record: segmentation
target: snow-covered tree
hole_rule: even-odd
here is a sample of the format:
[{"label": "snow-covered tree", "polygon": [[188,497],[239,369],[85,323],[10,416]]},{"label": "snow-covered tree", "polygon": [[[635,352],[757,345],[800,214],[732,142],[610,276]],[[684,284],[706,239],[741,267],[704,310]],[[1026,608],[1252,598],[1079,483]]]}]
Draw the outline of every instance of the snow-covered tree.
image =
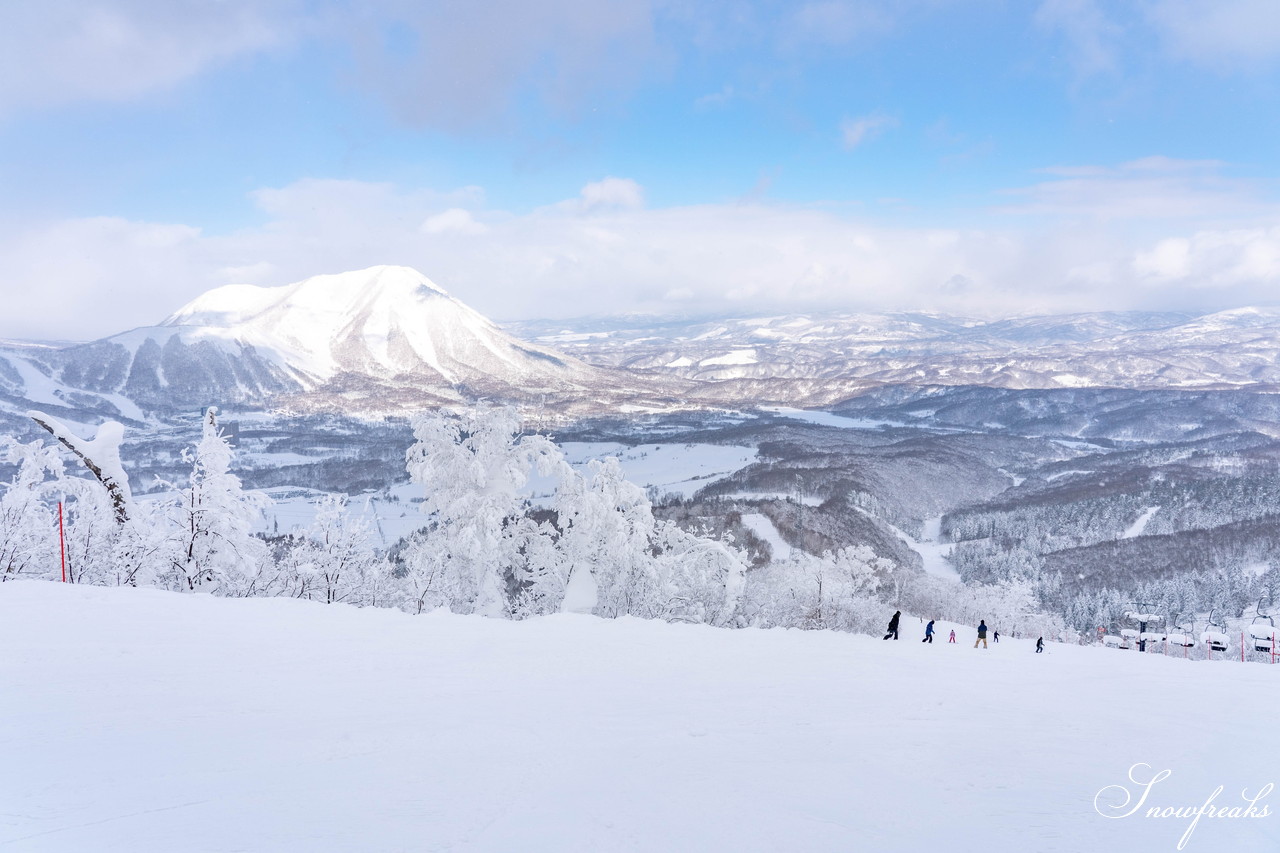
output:
[{"label": "snow-covered tree", "polygon": [[562,589],[563,581],[547,561],[555,551],[548,545],[555,532],[549,523],[530,518],[530,502],[520,493],[534,471],[553,474],[563,466],[563,455],[546,436],[521,435],[515,410],[482,407],[455,414],[437,412],[420,414],[413,420],[415,443],[407,453],[407,468],[412,481],[425,487],[424,507],[432,522],[410,545],[405,558],[416,610],[447,606],[458,612],[507,617],[537,610],[550,591]]},{"label": "snow-covered tree", "polygon": [[106,421],[99,425],[94,439],[88,440],[79,437],[58,419],[42,412],[33,410],[28,412],[28,416],[50,433],[79,459],[100,483],[110,501],[115,522],[122,524],[128,519],[131,496],[128,479],[121,463],[120,448],[124,434],[124,426],[114,421]]},{"label": "snow-covered tree", "polygon": [[610,617],[626,614],[653,616],[661,615],[669,596],[661,577],[661,570],[655,558],[656,530],[650,502],[643,489],[627,481],[616,458],[589,461],[584,476],[572,471],[563,478],[555,499],[561,533],[558,544],[567,581],[560,608],[566,612],[578,612]]},{"label": "snow-covered tree", "polygon": [[204,590],[234,596],[259,594],[261,587],[260,573],[267,555],[265,543],[253,536],[253,526],[260,518],[266,503],[264,495],[244,491],[238,477],[229,471],[234,452],[216,425],[216,409],[210,408],[204,416],[201,440],[185,458],[192,466],[189,482],[168,509],[173,532],[170,538],[169,571],[165,573],[168,586],[183,591]]},{"label": "snow-covered tree", "polygon": [[892,561],[879,557],[868,546],[854,546],[820,556],[795,551],[788,559],[770,563],[749,576],[743,610],[748,621],[763,627],[797,627],[815,629],[821,628],[865,632],[879,625],[885,606],[877,594],[896,567]]},{"label": "snow-covered tree", "polygon": [[19,577],[58,577],[60,561],[56,515],[47,504],[45,482],[49,474],[60,474],[63,465],[55,450],[38,442],[23,444],[7,438],[0,438],[0,457],[4,462],[18,466],[13,479],[0,490],[0,582]]},{"label": "snow-covered tree", "polygon": [[72,583],[107,585],[114,574],[113,570],[118,546],[122,537],[122,525],[117,522],[109,495],[96,483],[81,477],[61,477],[49,486],[64,498],[64,520],[67,578]]},{"label": "snow-covered tree", "polygon": [[733,625],[745,587],[745,555],[723,542],[699,536],[681,529],[671,522],[665,522],[657,532],[657,574],[667,595],[662,616],[723,626]]},{"label": "snow-covered tree", "polygon": [[271,569],[265,570],[261,594],[280,594],[332,603],[342,602],[359,605],[390,606],[395,598],[386,559],[376,553],[372,543],[369,526],[363,517],[351,511],[348,500],[345,495],[330,495],[321,500],[314,521],[303,535],[291,537],[275,565],[273,578]]}]

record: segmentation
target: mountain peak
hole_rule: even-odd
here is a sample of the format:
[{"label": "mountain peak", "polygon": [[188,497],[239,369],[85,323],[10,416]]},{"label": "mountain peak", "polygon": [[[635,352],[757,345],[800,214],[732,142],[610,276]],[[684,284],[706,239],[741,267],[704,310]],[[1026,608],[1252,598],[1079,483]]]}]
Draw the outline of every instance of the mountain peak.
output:
[{"label": "mountain peak", "polygon": [[378,382],[437,389],[440,394],[456,396],[460,389],[498,389],[504,394],[575,387],[591,383],[595,370],[553,350],[520,341],[449,294],[415,269],[385,264],[361,270],[316,276],[285,286],[229,285],[208,291],[165,320],[164,330],[188,342],[212,342],[231,353],[247,346],[305,388],[314,389],[334,379],[341,385],[359,376]]},{"label": "mountain peak", "polygon": [[417,270],[405,266],[379,265],[360,270],[315,276],[293,284],[271,287],[242,284],[231,284],[207,291],[163,321],[164,326],[208,326],[221,327],[238,325],[265,314],[303,311],[318,321],[323,317],[338,321],[379,304],[400,305],[436,298],[451,299],[446,292]]}]

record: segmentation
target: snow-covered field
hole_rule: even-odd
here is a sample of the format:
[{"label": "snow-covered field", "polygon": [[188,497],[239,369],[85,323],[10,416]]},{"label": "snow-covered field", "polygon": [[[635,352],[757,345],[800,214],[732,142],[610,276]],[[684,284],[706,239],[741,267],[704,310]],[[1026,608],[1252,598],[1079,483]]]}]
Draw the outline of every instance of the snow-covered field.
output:
[{"label": "snow-covered field", "polygon": [[[1243,807],[1242,790],[1252,795],[1275,779],[1280,754],[1280,667],[1202,663],[1054,645],[1042,656],[1026,640],[974,650],[972,629],[961,628],[959,645],[921,645],[916,620],[903,618],[903,642],[817,631],[736,630],[566,615],[514,623],[444,614],[416,616],[283,599],[218,599],[148,590],[79,587],[33,581],[0,584],[0,849],[17,851],[1173,851],[1191,819],[1143,817],[1148,807],[1200,807],[1221,784],[1215,805]],[[1280,816],[1202,819],[1184,849],[1235,853],[1280,849]],[[1095,810],[1095,797],[1140,762],[1173,774],[1152,787],[1140,813],[1107,820]],[[1105,811],[1119,801],[1115,788],[1096,804]],[[1280,794],[1257,802],[1280,806]]]},{"label": "snow-covered field", "polygon": [[662,494],[673,492],[689,497],[698,490],[737,471],[756,460],[757,448],[746,446],[681,443],[640,445],[634,447],[610,443],[566,442],[561,446],[570,462],[576,466],[585,465],[588,460],[617,456],[627,480],[646,488],[653,486]]}]

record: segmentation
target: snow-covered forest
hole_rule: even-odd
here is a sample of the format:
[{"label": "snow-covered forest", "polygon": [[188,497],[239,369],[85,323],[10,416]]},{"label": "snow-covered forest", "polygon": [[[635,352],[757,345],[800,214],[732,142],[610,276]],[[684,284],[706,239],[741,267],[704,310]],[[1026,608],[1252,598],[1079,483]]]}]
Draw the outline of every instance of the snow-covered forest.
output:
[{"label": "snow-covered forest", "polygon": [[[626,480],[616,458],[606,456],[575,468],[547,435],[522,433],[519,412],[510,408],[478,407],[458,412],[427,412],[412,419],[414,442],[406,451],[406,470],[421,494],[427,523],[389,548],[377,547],[367,520],[346,495],[323,498],[309,526],[290,531],[257,532],[269,497],[244,487],[232,469],[234,452],[212,408],[205,415],[199,440],[182,456],[188,473],[134,498],[118,453],[124,432],[108,422],[90,443],[49,416],[33,413],[61,442],[1,440],[0,451],[16,473],[0,495],[0,579],[63,577],[70,583],[146,587],[238,597],[286,597],[424,612],[440,609],[514,619],[560,611],[696,622],[725,627],[779,626],[875,632],[896,607],[959,621],[994,619],[1009,630],[1064,635],[1061,619],[1042,613],[1035,587],[1024,579],[962,587],[903,568],[863,544],[812,554],[800,549],[765,562],[748,560],[745,543],[730,530],[691,529],[655,515],[650,493]],[[527,487],[534,477],[553,487],[535,499]]]}]

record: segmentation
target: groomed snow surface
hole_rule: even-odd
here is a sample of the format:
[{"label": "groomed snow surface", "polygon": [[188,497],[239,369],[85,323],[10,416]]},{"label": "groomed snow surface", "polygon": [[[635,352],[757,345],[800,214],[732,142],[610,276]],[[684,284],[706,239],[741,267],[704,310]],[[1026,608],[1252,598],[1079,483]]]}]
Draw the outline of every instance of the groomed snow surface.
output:
[{"label": "groomed snow surface", "polygon": [[[232,600],[148,590],[90,588],[21,580],[0,585],[0,850],[41,851],[873,851],[960,853],[1018,851],[1174,851],[1190,819],[1099,816],[1094,798],[1142,762],[1173,774],[1152,788],[1144,807],[1198,807],[1222,784],[1216,805],[1234,806],[1276,778],[1280,739],[1280,669],[1260,664],[1201,663],[1052,644],[1037,656],[1030,641],[1009,640],[975,651],[972,628],[960,628],[960,644],[921,645],[918,619],[903,617],[901,642],[830,632],[742,630],[565,615],[517,623],[441,614],[419,616],[282,599]],[[1280,850],[1280,813],[1265,818],[1202,819],[1184,849],[1240,853]],[[1280,794],[1259,802],[1280,812]]]}]

